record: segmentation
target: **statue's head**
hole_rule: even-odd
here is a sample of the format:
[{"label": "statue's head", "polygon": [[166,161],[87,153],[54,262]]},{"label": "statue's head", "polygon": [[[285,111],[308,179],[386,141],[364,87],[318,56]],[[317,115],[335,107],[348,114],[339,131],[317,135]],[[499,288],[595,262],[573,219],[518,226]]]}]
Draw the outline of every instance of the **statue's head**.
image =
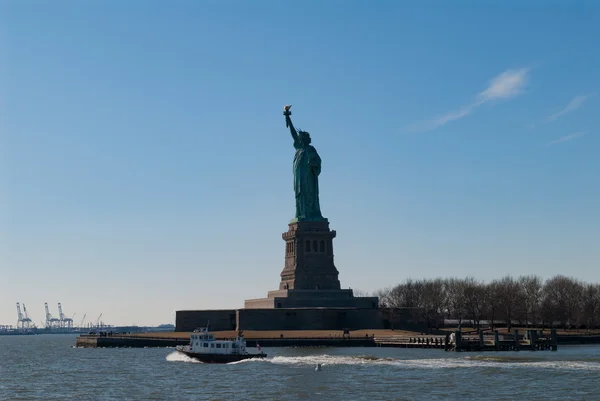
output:
[{"label": "statue's head", "polygon": [[309,133],[305,131],[300,131],[302,130],[298,131],[301,138],[301,140],[305,145],[309,145],[311,142],[311,138]]}]

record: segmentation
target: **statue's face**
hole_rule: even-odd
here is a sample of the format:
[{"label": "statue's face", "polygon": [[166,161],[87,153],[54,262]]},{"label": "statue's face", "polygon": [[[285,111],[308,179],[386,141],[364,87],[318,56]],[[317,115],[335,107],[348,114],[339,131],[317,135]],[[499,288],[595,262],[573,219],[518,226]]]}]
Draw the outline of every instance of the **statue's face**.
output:
[{"label": "statue's face", "polygon": [[303,143],[307,145],[311,143],[311,138],[309,134],[309,133],[306,132],[302,134],[302,139]]}]

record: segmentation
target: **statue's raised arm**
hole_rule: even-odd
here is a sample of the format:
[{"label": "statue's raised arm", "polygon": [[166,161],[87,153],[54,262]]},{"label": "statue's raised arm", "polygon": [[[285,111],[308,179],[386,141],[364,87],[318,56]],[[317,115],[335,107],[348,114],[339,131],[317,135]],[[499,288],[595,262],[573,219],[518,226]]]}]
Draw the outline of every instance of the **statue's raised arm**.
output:
[{"label": "statue's raised arm", "polygon": [[297,132],[294,127],[290,117],[291,113],[290,109],[292,105],[285,105],[283,114],[285,115],[286,119],[286,127],[289,127],[290,129],[291,134],[294,140],[294,144],[296,145],[297,144],[299,140]]}]

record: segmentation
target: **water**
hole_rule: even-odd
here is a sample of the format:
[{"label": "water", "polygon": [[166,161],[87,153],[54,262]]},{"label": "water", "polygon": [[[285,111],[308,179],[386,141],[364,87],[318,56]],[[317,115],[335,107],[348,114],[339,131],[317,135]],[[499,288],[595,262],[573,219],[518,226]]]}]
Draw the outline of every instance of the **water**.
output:
[{"label": "water", "polygon": [[[268,355],[267,361],[253,360],[226,365],[209,365],[196,362],[169,349],[74,349],[75,335],[39,335],[35,336],[0,336],[0,400],[268,400],[484,400],[600,400],[600,346],[563,346],[556,352],[457,353],[434,350],[379,348],[263,348]],[[322,371],[315,371],[316,363],[322,363]]]}]

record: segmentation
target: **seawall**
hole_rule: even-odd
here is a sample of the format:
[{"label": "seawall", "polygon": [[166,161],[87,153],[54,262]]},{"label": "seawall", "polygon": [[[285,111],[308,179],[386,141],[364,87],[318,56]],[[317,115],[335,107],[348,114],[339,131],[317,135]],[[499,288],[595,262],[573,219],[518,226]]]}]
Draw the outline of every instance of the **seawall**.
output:
[{"label": "seawall", "polygon": [[273,308],[269,309],[206,310],[188,310],[176,311],[176,326],[175,331],[180,332],[192,331],[210,323],[210,329],[216,331],[239,330],[354,330],[368,329],[379,330],[386,329],[419,330],[426,326],[415,318],[416,314],[414,308]]},{"label": "seawall", "polygon": [[[372,333],[347,336],[333,335],[329,332],[320,332],[315,331],[308,333],[304,336],[295,332],[291,335],[286,333],[264,331],[266,332],[255,333],[246,338],[247,347],[255,347],[257,343],[264,347],[368,347],[381,346],[431,348],[443,348],[443,343],[440,336],[424,335],[417,332],[380,332],[376,331]],[[187,345],[189,341],[189,333],[146,333],[142,335],[116,334],[110,336],[88,335],[82,335],[76,338],[76,347],[95,348],[137,348],[174,347],[180,345]],[[587,335],[583,336],[569,335],[557,335],[557,345],[600,344],[600,335]],[[233,337],[232,332],[216,333],[217,339]]]},{"label": "seawall", "polygon": [[[189,344],[189,338],[179,338],[122,336],[118,335],[106,336],[82,335],[76,339],[76,347],[91,348],[149,348],[172,347]],[[246,339],[246,343],[248,347],[255,347],[258,343],[262,347],[367,347],[375,346],[374,337],[356,338],[332,338],[325,337],[321,338],[262,338]]]},{"label": "seawall", "polygon": [[86,335],[77,336],[75,347],[94,348],[141,348],[174,347],[178,345],[186,345],[189,343],[189,339],[185,338],[179,338],[159,337],[119,335],[108,336]]}]

